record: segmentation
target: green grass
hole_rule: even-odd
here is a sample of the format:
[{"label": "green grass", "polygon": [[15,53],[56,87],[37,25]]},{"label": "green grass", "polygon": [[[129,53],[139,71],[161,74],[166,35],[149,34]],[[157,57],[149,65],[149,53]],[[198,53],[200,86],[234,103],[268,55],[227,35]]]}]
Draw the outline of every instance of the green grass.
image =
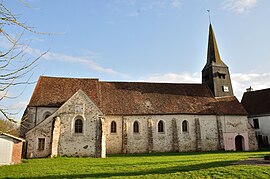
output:
[{"label": "green grass", "polygon": [[40,159],[32,159],[24,160],[21,164],[9,166],[0,166],[0,178],[86,178],[104,178],[108,177],[113,178],[193,178],[270,178],[270,166],[240,165],[233,165],[234,162],[252,157],[262,157],[266,154],[270,154],[270,151],[261,151],[259,152],[219,152],[189,153],[176,153],[148,154],[126,155],[110,155],[106,158],[102,159],[98,158],[72,158],[64,157]]}]

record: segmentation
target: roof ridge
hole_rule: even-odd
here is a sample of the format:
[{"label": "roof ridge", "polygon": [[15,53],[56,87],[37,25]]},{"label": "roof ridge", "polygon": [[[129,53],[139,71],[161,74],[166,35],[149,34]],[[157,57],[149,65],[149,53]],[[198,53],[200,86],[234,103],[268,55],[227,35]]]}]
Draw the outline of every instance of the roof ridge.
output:
[{"label": "roof ridge", "polygon": [[47,78],[62,79],[81,79],[94,80],[98,80],[99,82],[99,78],[94,78],[80,77],[74,77],[76,78],[72,77],[64,77],[50,76],[45,76],[41,75],[40,78]]},{"label": "roof ridge", "polygon": [[136,84],[134,83],[143,84],[172,84],[187,85],[204,85],[201,83],[184,83],[168,82],[153,82],[155,81],[151,82],[149,81],[145,82],[137,81],[138,82],[134,81],[98,81],[101,83],[132,83]]},{"label": "roof ridge", "polygon": [[253,93],[257,92],[266,91],[270,90],[270,88],[264,88],[266,89],[261,89],[247,92],[247,91],[244,93]]}]

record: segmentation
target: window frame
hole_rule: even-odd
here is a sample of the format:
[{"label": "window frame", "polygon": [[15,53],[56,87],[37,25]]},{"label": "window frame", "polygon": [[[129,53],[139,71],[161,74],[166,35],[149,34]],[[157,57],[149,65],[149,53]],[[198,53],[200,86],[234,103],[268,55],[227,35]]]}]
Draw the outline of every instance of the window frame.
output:
[{"label": "window frame", "polygon": [[50,111],[45,111],[47,112],[44,112],[43,116],[43,120],[44,120],[51,116],[52,115]]},{"label": "window frame", "polygon": [[133,126],[133,133],[135,134],[139,134],[140,132],[140,126],[138,121],[134,121]]},{"label": "window frame", "polygon": [[159,120],[158,124],[157,128],[158,126],[158,133],[165,133],[165,122],[163,120]]},{"label": "window frame", "polygon": [[183,120],[185,121],[182,121],[182,132],[187,133],[189,132],[189,124],[187,120]]},{"label": "window frame", "polygon": [[45,138],[38,138],[38,146],[37,150],[40,151],[44,151],[45,149]]},{"label": "window frame", "polygon": [[110,133],[115,134],[117,133],[117,125],[115,121],[112,121],[111,124],[110,129]]},{"label": "window frame", "polygon": [[[254,118],[253,121],[253,125],[254,129],[260,129],[259,119],[258,118]],[[256,121],[256,122],[255,123],[255,121]]]},{"label": "window frame", "polygon": [[[83,127],[84,129],[83,125],[84,125],[83,119],[79,118],[75,118],[74,125],[74,133],[77,134],[83,134]],[[77,120],[79,123],[79,121],[82,123],[78,124],[77,125]]]}]

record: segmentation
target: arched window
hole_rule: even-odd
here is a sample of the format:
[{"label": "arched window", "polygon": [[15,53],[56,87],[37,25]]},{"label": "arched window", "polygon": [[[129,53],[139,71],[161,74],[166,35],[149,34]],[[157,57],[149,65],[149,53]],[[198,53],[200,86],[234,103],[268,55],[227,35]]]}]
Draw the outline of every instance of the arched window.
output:
[{"label": "arched window", "polygon": [[111,133],[116,133],[116,123],[117,122],[113,121],[111,123]]},{"label": "arched window", "polygon": [[75,128],[75,133],[83,133],[83,121],[80,119],[76,119],[75,122],[75,126],[74,124]]},{"label": "arched window", "polygon": [[158,123],[158,132],[163,133],[164,131],[164,122],[160,120]]},{"label": "arched window", "polygon": [[182,131],[184,132],[188,132],[188,123],[185,119],[182,123]]},{"label": "arched window", "polygon": [[47,118],[51,115],[51,113],[47,111],[47,113],[46,111],[43,115],[43,120]]},{"label": "arched window", "polygon": [[133,125],[133,132],[135,133],[139,133],[139,124],[136,120]]}]

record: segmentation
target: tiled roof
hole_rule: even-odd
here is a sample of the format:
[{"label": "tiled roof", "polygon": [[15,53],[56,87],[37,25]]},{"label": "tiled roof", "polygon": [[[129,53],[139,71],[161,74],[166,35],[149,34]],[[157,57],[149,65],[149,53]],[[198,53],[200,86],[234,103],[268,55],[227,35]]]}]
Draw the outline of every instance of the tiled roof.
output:
[{"label": "tiled roof", "polygon": [[260,90],[255,91],[245,92],[242,98],[242,100],[241,102],[244,107],[250,116],[255,115],[261,115],[270,114],[270,107],[269,109],[270,103],[270,88],[266,89]]},{"label": "tiled roof", "polygon": [[64,103],[74,94],[80,89],[84,91],[91,99],[96,105],[99,105],[98,94],[98,80],[96,79],[89,79],[69,78],[49,77],[41,76],[38,81],[28,106],[42,106],[59,107]]},{"label": "tiled roof", "polygon": [[61,78],[55,77],[47,77],[41,76],[38,82],[28,106],[52,106],[59,107],[66,101],[76,92],[81,88],[97,106],[107,115],[129,115],[152,114],[216,114],[239,115],[246,115],[246,112],[242,106],[235,97],[214,98],[207,86],[203,84],[187,84],[165,83],[124,82],[103,82],[96,79]]}]

